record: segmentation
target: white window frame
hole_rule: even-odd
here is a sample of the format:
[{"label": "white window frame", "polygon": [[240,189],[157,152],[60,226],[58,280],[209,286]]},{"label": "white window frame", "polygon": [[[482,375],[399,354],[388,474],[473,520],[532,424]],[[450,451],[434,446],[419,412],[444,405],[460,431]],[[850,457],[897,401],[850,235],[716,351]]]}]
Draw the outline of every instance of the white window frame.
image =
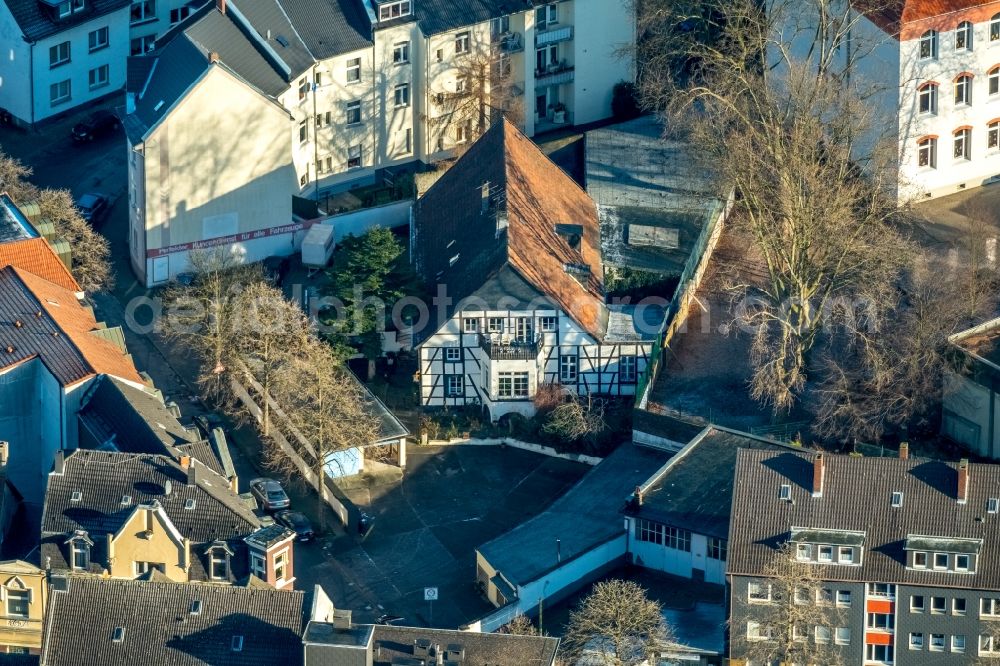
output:
[{"label": "white window frame", "polygon": [[49,48],[49,65],[50,69],[71,62],[71,42],[68,40],[57,44]]},{"label": "white window frame", "polygon": [[498,373],[498,388],[497,392],[500,399],[522,399],[530,396],[530,378],[528,372],[521,372],[507,371]]},{"label": "white window frame", "polygon": [[471,48],[471,34],[468,30],[455,34],[455,54],[460,55],[469,53]]},{"label": "white window frame", "polygon": [[[88,33],[88,52],[92,53],[107,47],[109,46],[109,27],[105,26],[96,29]],[[99,40],[103,35],[103,41]]]},{"label": "white window frame", "polygon": [[[910,600],[910,613],[924,613],[926,609],[926,599],[924,595],[911,595]],[[921,604],[918,607],[914,602],[919,599]]]},{"label": "white window frame", "polygon": [[445,347],[445,362],[456,362],[461,361],[462,357],[462,351],[461,347],[455,346],[451,347]]},{"label": "white window frame", "polygon": [[973,77],[967,74],[956,77],[954,84],[954,89],[955,95],[954,100],[956,106],[970,106],[972,103],[972,95]]},{"label": "white window frame", "polygon": [[[88,79],[89,89],[92,90],[100,88],[109,85],[109,65],[105,64],[92,69],[88,71]],[[95,77],[98,77],[103,71],[103,79],[98,78],[95,82]]]},{"label": "white window frame", "polygon": [[410,60],[409,51],[410,53],[410,43],[409,41],[394,43],[393,50],[393,64],[398,65],[409,64]]},{"label": "white window frame", "polygon": [[[209,552],[209,568],[208,572],[210,580],[227,580],[229,575],[229,559],[226,552],[221,548],[212,548]],[[215,576],[215,565],[220,562],[224,571],[224,575],[220,576]]]},{"label": "white window frame", "polygon": [[[134,25],[156,20],[156,7],[155,0],[132,0],[130,7],[130,25]],[[138,12],[134,11],[138,8]]]},{"label": "white window frame", "polygon": [[401,84],[397,84],[394,89],[394,108],[404,108],[410,106],[410,88],[409,83],[403,83]]},{"label": "white window frame", "polygon": [[[935,552],[932,559],[933,569],[939,571],[948,570],[949,556],[947,553],[941,553]],[[938,564],[938,560],[942,555],[945,560],[945,564],[942,566]]]},{"label": "white window frame", "polygon": [[487,333],[502,333],[504,329],[504,317],[487,317]]},{"label": "white window frame", "polygon": [[910,632],[908,643],[909,649],[914,651],[923,650],[924,646],[923,632]]},{"label": "white window frame", "polygon": [[[967,600],[963,597],[957,597],[952,599],[951,610],[952,615],[961,616],[967,615]],[[961,610],[957,607],[960,601],[963,605]]]},{"label": "white window frame", "polygon": [[275,582],[279,585],[287,581],[285,574],[290,563],[288,547],[274,553],[273,560],[274,566]]},{"label": "white window frame", "polygon": [[939,85],[935,82],[927,82],[918,87],[918,98],[917,113],[920,115],[936,115],[938,108],[938,92]]},{"label": "white window frame", "polygon": [[637,355],[633,354],[627,354],[619,356],[619,384],[633,384],[637,382],[638,378],[638,374],[637,369],[638,365],[637,360]]},{"label": "white window frame", "polygon": [[479,318],[475,317],[463,317],[462,320],[463,332],[467,334],[479,333]]},{"label": "white window frame", "polygon": [[[934,137],[928,137],[918,142],[918,168],[928,170],[937,168],[937,139]],[[923,156],[926,151],[926,158]]]},{"label": "white window frame", "polygon": [[[345,124],[348,126],[353,126],[361,124],[363,120],[362,113],[362,106],[360,100],[353,100],[345,103]],[[354,114],[353,119],[352,118],[352,114]]]},{"label": "white window frame", "polygon": [[845,546],[840,546],[838,549],[838,563],[843,564],[855,564],[855,550],[853,547]]},{"label": "white window frame", "polygon": [[849,645],[851,641],[851,631],[849,627],[836,627],[834,630],[834,640],[837,645]]},{"label": "white window frame", "polygon": [[451,397],[461,397],[464,393],[464,376],[460,374],[450,374],[446,376],[446,396]]},{"label": "white window frame", "polygon": [[827,644],[831,642],[832,637],[832,633],[829,627],[826,627],[821,625],[817,625],[814,630],[814,639],[817,644]]},{"label": "white window frame", "polygon": [[361,57],[348,59],[345,67],[346,81],[349,84],[361,82]]},{"label": "white window frame", "polygon": [[833,545],[819,545],[817,552],[817,561],[822,562],[833,562]]},{"label": "white window frame", "polygon": [[[966,635],[962,634],[960,635],[956,634],[951,636],[951,651],[955,653],[965,653],[967,644],[967,640]],[[960,638],[960,641],[955,640]]]},{"label": "white window frame", "polygon": [[[29,589],[13,589],[5,586],[4,591],[5,612],[8,617],[26,619],[30,617],[30,607],[32,603],[32,591]],[[15,598],[19,604],[22,600],[25,608],[23,613],[16,611],[14,604]]]},{"label": "white window frame", "polygon": [[938,47],[939,35],[936,30],[931,29],[924,32],[920,37],[918,41],[918,60],[924,61],[937,59],[938,55]]},{"label": "white window frame", "polygon": [[411,15],[412,11],[412,4],[411,0],[402,0],[398,2],[383,5],[379,7],[379,21],[387,21]]},{"label": "white window frame", "polygon": [[930,610],[931,614],[945,614],[947,611],[947,602],[946,598],[937,596],[931,596],[931,606]]},{"label": "white window frame", "polygon": [[[852,605],[851,594],[851,590],[837,590],[836,595],[836,605],[839,607],[849,607]],[[843,601],[842,599],[842,595],[844,595]]]},{"label": "white window frame", "polygon": [[[957,51],[971,51],[973,48],[974,32],[972,23],[968,21],[963,21],[955,28],[955,47]],[[964,44],[960,43],[964,40]]]},{"label": "white window frame", "polygon": [[[72,99],[72,88],[70,79],[67,79],[50,84],[50,106],[56,106],[67,102]],[[65,94],[56,94],[60,93],[63,86],[65,86]]]},{"label": "white window frame", "polygon": [[358,145],[349,146],[348,151],[347,169],[363,168],[363,148],[361,144],[356,144]]},{"label": "white window frame", "polygon": [[[968,554],[961,553],[954,555],[954,570],[957,572],[969,572],[971,568],[972,557]],[[960,567],[959,561],[964,558],[965,565]]]},{"label": "white window frame", "polygon": [[574,353],[560,354],[560,381],[564,383],[569,382],[575,383],[578,378],[579,359],[575,352]]},{"label": "white window frame", "polygon": [[747,589],[747,598],[749,603],[770,603],[772,600],[772,588],[770,584],[757,581],[749,581]]},{"label": "white window frame", "polygon": [[990,43],[1000,43],[1000,13],[999,13],[992,16],[989,23],[989,29],[988,36]]},{"label": "white window frame", "polygon": [[929,634],[928,645],[928,650],[931,651],[940,652],[944,651],[946,643],[946,634],[934,632]]}]

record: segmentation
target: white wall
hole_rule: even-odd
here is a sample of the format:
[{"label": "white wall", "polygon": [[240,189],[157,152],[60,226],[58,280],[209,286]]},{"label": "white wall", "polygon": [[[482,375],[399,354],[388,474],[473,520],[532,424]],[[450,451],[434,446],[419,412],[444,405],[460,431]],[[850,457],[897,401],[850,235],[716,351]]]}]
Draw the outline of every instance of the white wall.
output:
[{"label": "white wall", "polygon": [[610,117],[613,86],[621,80],[634,81],[635,71],[632,56],[618,53],[635,42],[635,28],[634,11],[629,2],[606,2],[595,0],[574,0],[560,5],[560,13],[568,5],[575,5],[573,12],[575,29],[573,58],[576,67],[572,103],[574,124],[584,124]]},{"label": "white wall", "polygon": [[705,581],[710,583],[725,584],[725,576],[726,562],[707,557],[708,536],[690,532],[690,552],[671,548],[655,543],[636,540],[635,535],[635,518],[628,517],[630,539],[627,550],[633,555],[633,563],[644,567],[661,571],[686,578],[692,578],[692,570],[696,568],[705,571]]},{"label": "white wall", "polygon": [[992,393],[994,433],[992,443],[990,439],[990,413],[991,393],[988,388],[968,378],[950,372],[946,378],[943,400],[944,414],[942,424],[942,433],[969,448],[977,455],[996,458],[1000,450],[1000,397],[996,393]]},{"label": "white wall", "polygon": [[24,40],[20,29],[5,3],[0,3],[0,107],[9,111],[14,116],[25,122],[30,122],[31,116],[31,46]]}]

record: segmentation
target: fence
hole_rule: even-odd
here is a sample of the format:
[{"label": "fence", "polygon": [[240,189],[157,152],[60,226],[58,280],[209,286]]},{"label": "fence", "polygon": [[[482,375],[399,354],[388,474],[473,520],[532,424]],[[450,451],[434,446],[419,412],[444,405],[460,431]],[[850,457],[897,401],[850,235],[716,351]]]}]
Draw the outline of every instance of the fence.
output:
[{"label": "fence", "polygon": [[732,192],[726,202],[702,229],[688,258],[663,322],[660,333],[646,368],[640,380],[636,394],[638,407],[646,408],[650,391],[660,371],[665,365],[663,350],[668,349],[674,337],[684,324],[722,232],[726,218],[731,210],[734,200]]}]

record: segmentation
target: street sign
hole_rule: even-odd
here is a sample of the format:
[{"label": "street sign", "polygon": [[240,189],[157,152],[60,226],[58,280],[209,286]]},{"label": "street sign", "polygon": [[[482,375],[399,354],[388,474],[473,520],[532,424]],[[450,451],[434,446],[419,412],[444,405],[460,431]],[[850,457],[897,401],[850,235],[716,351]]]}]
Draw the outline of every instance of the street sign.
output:
[{"label": "street sign", "polygon": [[433,601],[438,600],[438,587],[425,587],[424,590],[424,597],[425,601]]}]

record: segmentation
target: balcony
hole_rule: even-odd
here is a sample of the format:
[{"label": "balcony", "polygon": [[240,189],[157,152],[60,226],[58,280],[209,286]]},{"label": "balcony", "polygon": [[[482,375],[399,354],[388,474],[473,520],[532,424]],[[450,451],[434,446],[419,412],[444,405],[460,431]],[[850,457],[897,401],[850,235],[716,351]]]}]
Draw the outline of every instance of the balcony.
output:
[{"label": "balcony", "polygon": [[541,31],[536,33],[536,47],[540,47],[561,42],[572,40],[574,35],[573,26],[562,26],[553,29]]},{"label": "balcony", "polygon": [[557,64],[551,65],[544,70],[536,70],[535,75],[535,79],[536,87],[542,87],[560,85],[573,82],[574,78],[574,67],[563,62]]},{"label": "balcony", "polygon": [[538,356],[541,346],[541,338],[537,337],[532,341],[521,341],[517,340],[503,341],[480,334],[479,339],[480,346],[491,360],[535,360]]},{"label": "balcony", "polygon": [[504,54],[512,54],[524,51],[524,41],[521,33],[515,32],[506,32],[492,37],[493,44],[499,53]]}]

